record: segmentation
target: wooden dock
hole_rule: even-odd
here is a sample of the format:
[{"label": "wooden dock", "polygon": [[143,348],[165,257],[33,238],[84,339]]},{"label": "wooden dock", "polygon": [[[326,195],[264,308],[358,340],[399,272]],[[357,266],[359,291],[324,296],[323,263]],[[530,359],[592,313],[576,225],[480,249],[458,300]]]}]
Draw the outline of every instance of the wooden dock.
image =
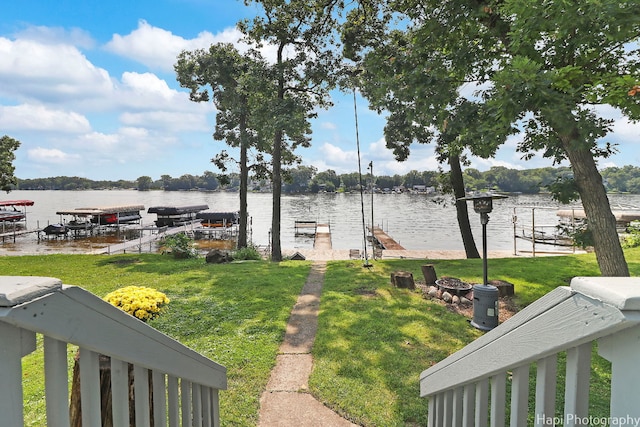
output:
[{"label": "wooden dock", "polygon": [[[375,243],[383,249],[386,250],[405,250],[405,248],[388,235],[378,226],[373,226],[373,237],[376,241]],[[367,227],[370,235],[372,231],[371,227]]]},{"label": "wooden dock", "polygon": [[317,224],[315,232],[314,245],[314,250],[331,250],[332,248],[331,235],[330,226],[327,224]]}]

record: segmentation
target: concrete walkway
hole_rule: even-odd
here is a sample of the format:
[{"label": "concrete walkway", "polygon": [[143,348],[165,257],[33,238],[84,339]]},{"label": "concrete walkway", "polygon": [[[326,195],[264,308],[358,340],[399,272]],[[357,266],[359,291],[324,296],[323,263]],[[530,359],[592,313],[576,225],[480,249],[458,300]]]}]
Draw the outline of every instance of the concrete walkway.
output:
[{"label": "concrete walkway", "polygon": [[342,418],[319,402],[308,391],[308,381],[313,365],[311,352],[318,325],[317,319],[326,266],[326,262],[315,262],[305,284],[291,313],[283,342],[280,347],[275,367],[265,390],[260,399],[261,403],[258,426],[263,427],[281,426],[290,427],[357,426]]}]

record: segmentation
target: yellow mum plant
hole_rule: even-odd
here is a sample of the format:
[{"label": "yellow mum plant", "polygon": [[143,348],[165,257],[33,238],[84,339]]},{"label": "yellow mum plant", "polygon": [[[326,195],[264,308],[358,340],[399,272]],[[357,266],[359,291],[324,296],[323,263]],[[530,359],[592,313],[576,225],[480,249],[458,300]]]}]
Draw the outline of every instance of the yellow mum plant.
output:
[{"label": "yellow mum plant", "polygon": [[151,320],[160,315],[170,301],[168,297],[163,293],[152,288],[137,286],[128,286],[116,290],[105,296],[104,300],[143,321]]}]

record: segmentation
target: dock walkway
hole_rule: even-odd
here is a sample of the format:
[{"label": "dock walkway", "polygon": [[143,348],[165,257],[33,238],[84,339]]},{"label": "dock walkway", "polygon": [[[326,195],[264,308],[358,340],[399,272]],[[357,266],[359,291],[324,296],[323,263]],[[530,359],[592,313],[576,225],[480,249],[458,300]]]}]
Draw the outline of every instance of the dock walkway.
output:
[{"label": "dock walkway", "polygon": [[332,248],[331,235],[330,226],[327,224],[317,224],[315,233],[314,244],[314,250],[331,250]]},{"label": "dock walkway", "polygon": [[[162,238],[162,237],[190,231],[193,231],[195,227],[191,225],[183,225],[183,226],[168,228],[166,227],[154,229],[151,234],[145,236],[143,235],[139,238],[97,249],[91,251],[91,254],[112,254],[121,252],[124,253],[129,249],[136,248],[141,251],[144,244],[149,244]],[[147,228],[143,230],[151,230]]]},{"label": "dock walkway", "polygon": [[[388,235],[378,226],[373,226],[373,236],[377,243],[382,249],[387,250],[405,250],[405,248]],[[370,234],[371,232],[371,227],[367,227]]]}]

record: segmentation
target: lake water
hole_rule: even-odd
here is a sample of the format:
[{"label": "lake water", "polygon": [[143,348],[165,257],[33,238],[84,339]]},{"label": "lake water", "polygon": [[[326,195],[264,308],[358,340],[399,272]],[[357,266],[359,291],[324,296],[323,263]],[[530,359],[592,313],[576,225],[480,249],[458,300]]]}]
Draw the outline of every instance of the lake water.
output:
[{"label": "lake water", "polygon": [[[294,226],[295,220],[310,220],[331,225],[333,249],[361,249],[363,245],[363,206],[366,227],[372,224],[382,227],[387,233],[408,250],[463,250],[452,197],[417,194],[373,194],[365,194],[362,204],[359,193],[344,194],[321,193],[306,195],[283,195],[282,202],[281,242],[284,249],[309,248],[313,241],[307,237],[295,237]],[[28,207],[26,227],[31,230],[62,221],[57,211],[90,206],[144,205],[142,226],[152,226],[156,218],[155,214],[147,214],[147,208],[154,206],[207,204],[212,211],[239,211],[239,195],[235,193],[216,192],[212,193],[192,191],[179,192],[120,190],[101,190],[97,191],[14,191],[3,196],[2,200],[28,199],[35,202],[34,206]],[[534,214],[536,225],[557,225],[556,209],[560,206],[547,195],[518,195],[495,201],[487,228],[488,250],[514,250],[514,219],[518,228],[529,228]],[[251,242],[264,247],[269,243],[272,198],[270,193],[249,193],[248,208],[251,221]],[[0,249],[31,253],[50,252],[71,248],[88,249],[93,245],[104,245],[104,241],[92,239],[82,242],[59,239],[49,239],[38,241],[35,234],[18,237],[16,243],[5,242]],[[640,195],[609,195],[612,207],[640,207]],[[482,228],[479,215],[469,206],[471,222],[478,249],[482,250]],[[532,245],[518,239],[517,250],[525,250]]]}]

